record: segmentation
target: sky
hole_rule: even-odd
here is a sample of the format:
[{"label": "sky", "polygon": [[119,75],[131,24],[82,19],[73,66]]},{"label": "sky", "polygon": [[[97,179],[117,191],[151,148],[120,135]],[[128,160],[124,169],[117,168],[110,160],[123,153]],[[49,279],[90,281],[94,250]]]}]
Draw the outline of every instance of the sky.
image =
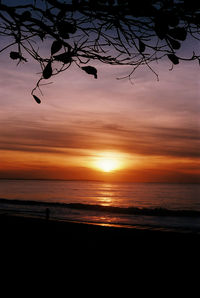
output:
[{"label": "sky", "polygon": [[[98,69],[98,76],[97,80],[74,67],[58,76],[52,78],[52,84],[42,87],[43,96],[40,95],[42,102],[39,106],[33,99],[30,93],[37,80],[37,65],[18,65],[2,56],[0,60],[1,65],[0,84],[0,178],[35,179],[87,179],[117,181],[150,182],[199,182],[199,135],[200,129],[199,122],[200,104],[199,97],[200,91],[199,78],[200,74],[198,65],[185,63],[177,67],[173,71],[169,71],[170,66],[167,62],[159,63],[159,82],[152,73],[144,69],[137,72],[132,84],[127,80],[115,79],[127,73],[127,69],[117,66],[95,65]],[[110,171],[105,172],[99,164],[105,160],[113,160],[118,164]]]},{"label": "sky", "polygon": [[34,62],[24,63],[17,66],[15,61],[9,59],[9,50],[0,55],[1,70],[0,75],[0,178],[25,179],[66,179],[141,182],[147,182],[200,183],[200,177],[200,99],[200,69],[197,62],[181,62],[170,71],[171,65],[170,61],[161,61],[153,66],[159,76],[159,82],[153,73],[146,68],[139,69],[135,74],[131,83],[128,79],[117,79],[129,73],[129,67],[111,66],[99,63],[89,63],[98,69],[98,80],[74,66],[58,76],[48,80],[51,84],[42,87],[43,96],[37,92],[42,101],[39,106],[31,96],[31,91],[34,87],[39,77],[39,68]]}]

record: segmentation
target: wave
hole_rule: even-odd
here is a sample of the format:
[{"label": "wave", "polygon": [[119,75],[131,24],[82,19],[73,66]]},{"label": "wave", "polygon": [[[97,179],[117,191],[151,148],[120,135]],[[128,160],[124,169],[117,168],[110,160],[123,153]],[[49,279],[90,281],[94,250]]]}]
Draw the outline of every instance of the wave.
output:
[{"label": "wave", "polygon": [[30,201],[14,199],[8,199],[0,198],[0,204],[7,205],[28,206],[38,206],[49,208],[59,208],[57,207],[64,208],[82,210],[102,212],[120,214],[134,215],[155,216],[160,216],[189,217],[200,217],[200,211],[194,210],[179,210],[175,209],[175,210],[164,208],[148,208],[128,207],[124,207],[108,206],[91,204],[75,203],[64,203],[54,202]]}]

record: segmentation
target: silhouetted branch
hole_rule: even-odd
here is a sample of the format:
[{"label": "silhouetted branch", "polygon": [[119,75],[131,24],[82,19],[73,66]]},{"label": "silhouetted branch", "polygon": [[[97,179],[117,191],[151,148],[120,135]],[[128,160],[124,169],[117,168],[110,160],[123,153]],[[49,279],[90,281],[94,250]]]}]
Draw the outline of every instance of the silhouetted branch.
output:
[{"label": "silhouetted branch", "polygon": [[[10,58],[18,61],[18,63],[29,61],[28,57],[30,56],[39,63],[41,70],[41,76],[32,92],[40,88],[42,80],[46,80],[68,69],[74,62],[82,70],[84,65],[96,60],[112,65],[128,65],[132,68],[129,74],[123,78],[130,78],[140,66],[144,65],[158,77],[152,66],[152,62],[168,58],[172,65],[177,65],[181,60],[188,61],[196,60],[200,61],[200,54],[193,51],[192,40],[200,40],[200,3],[195,0],[138,0],[134,1],[128,0],[71,0],[67,1],[59,0],[33,0],[31,4],[21,4],[17,1],[11,6],[7,5],[5,1],[0,1],[0,35],[4,37],[5,42],[0,50],[0,53],[12,47]],[[190,37],[191,58],[187,58],[180,55],[179,50]],[[49,53],[44,58],[41,50],[49,45]]]}]

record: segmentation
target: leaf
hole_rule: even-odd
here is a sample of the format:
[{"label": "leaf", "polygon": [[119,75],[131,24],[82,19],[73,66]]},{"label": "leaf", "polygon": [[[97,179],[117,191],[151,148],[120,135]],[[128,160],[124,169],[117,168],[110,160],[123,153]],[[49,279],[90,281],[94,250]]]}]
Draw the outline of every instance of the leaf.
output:
[{"label": "leaf", "polygon": [[200,14],[196,14],[196,16],[195,16],[192,18],[191,18],[190,22],[196,24],[196,25],[200,25]]},{"label": "leaf", "polygon": [[81,67],[85,72],[89,74],[94,75],[94,78],[98,79],[97,78],[97,69],[95,67],[89,66],[84,66],[86,67]]},{"label": "leaf", "polygon": [[61,38],[65,39],[69,39],[69,35],[68,32],[67,32],[63,29],[62,28],[59,30],[59,34]]},{"label": "leaf", "polygon": [[170,29],[168,33],[169,35],[175,39],[177,39],[183,41],[185,40],[187,35],[187,30],[186,32],[185,28],[181,27],[177,27],[177,28]]},{"label": "leaf", "polygon": [[140,53],[144,52],[146,47],[144,43],[140,40],[139,41],[139,49]]},{"label": "leaf", "polygon": [[68,22],[65,21],[60,24],[63,30],[67,31],[66,32],[74,34],[76,31],[76,25],[74,24],[72,24]]},{"label": "leaf", "polygon": [[72,34],[73,34],[77,31],[76,24],[70,24],[69,22],[68,28],[68,32]]},{"label": "leaf", "polygon": [[62,41],[60,40],[56,40],[52,43],[51,50],[51,55],[52,55],[59,51],[62,47]]},{"label": "leaf", "polygon": [[51,61],[49,62],[48,63],[44,69],[43,71],[43,75],[44,79],[48,79],[52,76],[52,72]]},{"label": "leaf", "polygon": [[163,40],[168,32],[169,28],[168,27],[168,23],[165,15],[164,15],[160,13],[155,19],[155,29],[154,27],[155,32],[160,39]]},{"label": "leaf", "polygon": [[33,95],[34,98],[37,103],[40,104],[41,102],[41,101],[37,96]]},{"label": "leaf", "polygon": [[66,53],[58,54],[60,55],[53,56],[56,61],[63,62],[65,64],[70,63],[72,62],[72,58],[70,53],[68,52],[64,52]]},{"label": "leaf", "polygon": [[171,62],[176,65],[177,64],[179,64],[179,59],[176,55],[172,54],[169,54],[167,55]]},{"label": "leaf", "polygon": [[11,51],[10,54],[10,58],[14,60],[18,59],[23,60],[26,62],[27,62],[27,58],[26,60],[23,56],[21,56],[19,52],[17,52]]},{"label": "leaf", "polygon": [[57,26],[57,27],[60,37],[64,39],[68,39],[69,37],[69,33],[75,34],[73,33],[75,33],[77,29],[76,30],[76,25],[65,21],[61,21]]},{"label": "leaf", "polygon": [[179,24],[179,20],[178,16],[174,15],[176,14],[170,13],[172,14],[168,14],[168,18],[167,21],[168,19],[168,24],[172,27],[174,27],[178,25]]},{"label": "leaf", "polygon": [[21,15],[21,19],[22,21],[27,20],[29,20],[31,17],[31,13],[28,11],[24,11]]},{"label": "leaf", "polygon": [[173,49],[174,49],[178,50],[181,46],[180,42],[169,37],[167,37],[167,38]]},{"label": "leaf", "polygon": [[17,59],[21,58],[20,57],[19,53],[17,52],[12,52],[14,51],[10,52],[10,58],[14,60]]},{"label": "leaf", "polygon": [[46,33],[42,31],[41,31],[37,33],[39,34],[38,35],[42,41],[44,40]]}]

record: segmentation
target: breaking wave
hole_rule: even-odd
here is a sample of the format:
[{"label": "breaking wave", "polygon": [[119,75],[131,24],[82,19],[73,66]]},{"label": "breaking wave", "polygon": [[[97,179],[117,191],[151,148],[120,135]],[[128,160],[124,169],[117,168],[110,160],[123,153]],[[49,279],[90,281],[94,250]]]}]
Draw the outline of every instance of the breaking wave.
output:
[{"label": "breaking wave", "polygon": [[8,209],[13,209],[13,211],[19,211],[19,206],[29,207],[33,206],[37,207],[52,208],[62,208],[63,210],[68,209],[80,210],[91,211],[114,214],[138,215],[149,216],[163,216],[174,217],[172,216],[179,217],[200,217],[200,211],[194,210],[175,210],[164,208],[149,208],[127,207],[122,207],[108,206],[91,204],[75,203],[70,203],[48,202],[28,201],[22,200],[18,200],[6,199],[0,198],[0,208],[1,210],[7,207],[11,207]]}]

